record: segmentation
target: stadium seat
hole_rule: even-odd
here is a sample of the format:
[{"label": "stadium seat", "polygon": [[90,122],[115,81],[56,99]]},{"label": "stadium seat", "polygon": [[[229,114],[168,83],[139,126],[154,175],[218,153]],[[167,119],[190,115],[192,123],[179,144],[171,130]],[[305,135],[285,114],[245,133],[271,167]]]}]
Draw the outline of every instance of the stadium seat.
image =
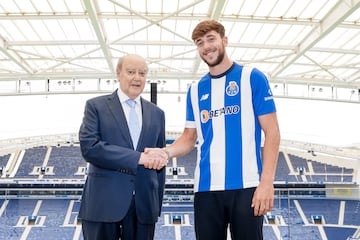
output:
[{"label": "stadium seat", "polygon": [[81,225],[82,221],[82,220],[78,215],[76,218],[76,223],[77,225]]},{"label": "stadium seat", "polygon": [[267,215],[266,216],[266,217],[268,224],[276,224],[276,216],[273,214],[269,214]]},{"label": "stadium seat", "polygon": [[182,216],[180,215],[172,215],[172,223],[175,224],[182,224]]},{"label": "stadium seat", "polygon": [[179,168],[175,167],[173,167],[172,170],[172,174],[174,175],[178,175],[179,171],[180,171]]},{"label": "stadium seat", "polygon": [[312,215],[311,218],[314,224],[323,224],[323,216],[321,215]]},{"label": "stadium seat", "polygon": [[299,175],[304,175],[305,169],[304,167],[299,167],[297,168]]},{"label": "stadium seat", "polygon": [[28,224],[31,225],[35,225],[37,218],[37,216],[35,215],[29,215],[28,218]]},{"label": "stadium seat", "polygon": [[40,166],[40,172],[41,174],[45,174],[46,170],[46,166],[42,166],[41,168]]}]

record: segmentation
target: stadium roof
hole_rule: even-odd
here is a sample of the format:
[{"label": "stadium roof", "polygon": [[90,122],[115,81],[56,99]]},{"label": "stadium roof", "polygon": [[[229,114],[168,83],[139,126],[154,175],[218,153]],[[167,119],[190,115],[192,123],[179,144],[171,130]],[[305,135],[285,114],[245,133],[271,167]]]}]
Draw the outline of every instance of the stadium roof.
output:
[{"label": "stadium roof", "polygon": [[149,78],[164,80],[196,80],[207,71],[207,67],[199,58],[191,37],[192,30],[199,21],[210,18],[218,20],[225,25],[229,41],[228,52],[231,58],[241,63],[255,66],[266,73],[272,83],[298,84],[342,87],[360,90],[360,0],[202,0],[21,0],[2,0],[0,4],[0,81],[59,79],[114,79],[117,59],[127,53],[136,53],[146,58],[150,68]]}]

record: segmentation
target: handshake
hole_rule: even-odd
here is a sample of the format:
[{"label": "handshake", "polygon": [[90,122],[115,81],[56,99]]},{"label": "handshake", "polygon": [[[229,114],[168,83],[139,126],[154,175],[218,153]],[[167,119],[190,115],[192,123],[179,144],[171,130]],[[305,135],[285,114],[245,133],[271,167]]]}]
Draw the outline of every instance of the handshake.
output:
[{"label": "handshake", "polygon": [[139,162],[140,165],[144,165],[145,168],[152,169],[160,170],[161,169],[167,165],[169,157],[170,157],[169,153],[163,148],[145,148],[140,157]]}]

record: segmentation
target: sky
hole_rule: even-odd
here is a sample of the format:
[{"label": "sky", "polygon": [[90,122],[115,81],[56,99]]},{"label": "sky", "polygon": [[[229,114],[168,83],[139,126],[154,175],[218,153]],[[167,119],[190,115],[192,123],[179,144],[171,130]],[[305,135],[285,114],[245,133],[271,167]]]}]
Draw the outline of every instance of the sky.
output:
[{"label": "sky", "polygon": [[[282,139],[337,146],[360,146],[360,103],[350,103],[329,101],[311,100],[306,100],[283,98],[275,98],[280,128]],[[97,95],[92,94],[70,94],[66,95],[45,95],[23,96],[0,96],[0,103],[1,114],[0,123],[0,139],[18,138],[22,137],[68,133],[77,133],[82,120],[86,100]],[[163,94],[159,93],[157,97],[157,105],[164,110],[166,115],[166,131],[182,131],[185,121],[185,94]],[[148,94],[141,95],[149,101],[150,95]]]}]

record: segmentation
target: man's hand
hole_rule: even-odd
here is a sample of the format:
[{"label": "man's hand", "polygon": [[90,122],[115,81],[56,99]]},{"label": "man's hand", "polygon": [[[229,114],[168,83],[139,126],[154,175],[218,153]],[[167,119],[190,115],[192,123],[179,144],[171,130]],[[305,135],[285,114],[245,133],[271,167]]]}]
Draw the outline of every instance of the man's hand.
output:
[{"label": "man's hand", "polygon": [[142,152],[139,160],[139,164],[142,165],[144,165],[145,168],[152,169],[160,170],[161,169],[165,166],[167,165],[168,160],[168,156],[165,151],[164,151],[160,148],[145,148],[144,152],[143,153]]},{"label": "man's hand", "polygon": [[273,206],[274,196],[274,188],[272,180],[267,182],[265,181],[262,182],[260,182],[259,186],[256,188],[252,201],[251,207],[254,208],[254,216],[261,216],[272,210]]}]

